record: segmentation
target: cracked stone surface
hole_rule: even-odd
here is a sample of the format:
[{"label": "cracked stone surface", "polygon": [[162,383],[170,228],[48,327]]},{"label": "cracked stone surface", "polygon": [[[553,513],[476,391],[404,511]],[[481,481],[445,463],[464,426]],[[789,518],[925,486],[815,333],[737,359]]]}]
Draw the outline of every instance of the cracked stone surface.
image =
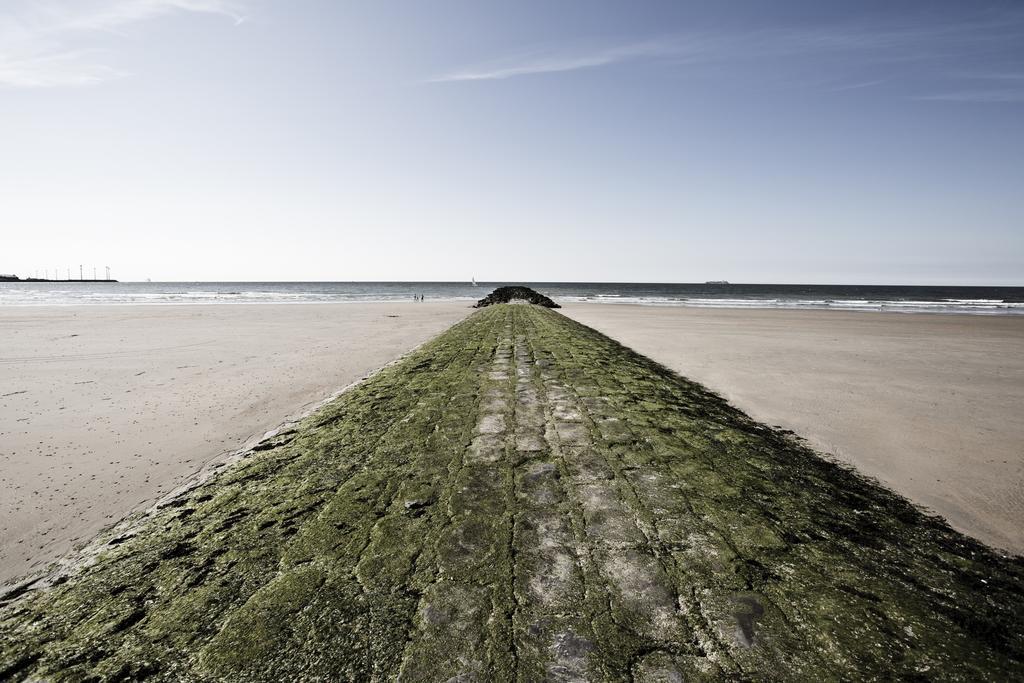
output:
[{"label": "cracked stone surface", "polygon": [[646,681],[819,679],[1008,680],[1020,677],[1024,663],[1024,562],[997,554],[921,513],[904,499],[814,454],[796,441],[753,421],[707,391],[555,312],[530,306],[495,305],[479,311],[441,336],[207,480],[99,538],[76,565],[6,596],[0,609],[0,680],[161,680]]}]

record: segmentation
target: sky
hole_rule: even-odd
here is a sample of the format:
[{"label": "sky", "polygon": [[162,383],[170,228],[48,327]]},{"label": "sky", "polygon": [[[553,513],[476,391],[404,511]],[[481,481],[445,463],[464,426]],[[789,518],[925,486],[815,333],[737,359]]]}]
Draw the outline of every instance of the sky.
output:
[{"label": "sky", "polygon": [[1024,5],[1020,2],[861,1],[723,2],[561,2],[265,0],[3,0],[0,4],[0,271],[23,275],[106,266],[121,280],[326,280],[607,281],[1024,285]]}]

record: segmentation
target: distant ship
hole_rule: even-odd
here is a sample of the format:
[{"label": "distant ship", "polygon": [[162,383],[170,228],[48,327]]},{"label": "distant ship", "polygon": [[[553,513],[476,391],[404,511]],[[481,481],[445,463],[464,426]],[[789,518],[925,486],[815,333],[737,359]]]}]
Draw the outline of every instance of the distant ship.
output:
[{"label": "distant ship", "polygon": [[472,286],[479,286],[475,279],[475,277],[471,277],[471,282]]},{"label": "distant ship", "polygon": [[706,281],[705,284],[708,285],[727,285],[731,284],[728,281],[724,280],[717,280],[713,281]]}]

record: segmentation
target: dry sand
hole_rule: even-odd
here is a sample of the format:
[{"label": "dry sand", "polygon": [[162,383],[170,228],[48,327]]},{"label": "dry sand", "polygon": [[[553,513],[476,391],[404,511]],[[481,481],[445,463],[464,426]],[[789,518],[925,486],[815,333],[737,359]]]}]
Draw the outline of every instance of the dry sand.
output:
[{"label": "dry sand", "polygon": [[435,335],[471,312],[466,303],[408,303],[382,304],[0,307],[0,558],[0,584],[40,568],[135,509],[141,508],[176,486],[207,463],[242,446]]},{"label": "dry sand", "polygon": [[758,420],[794,430],[817,449],[833,455],[946,518],[952,526],[997,547],[1024,553],[1024,317],[807,311],[670,308],[625,305],[569,304],[562,311],[713,390]]}]

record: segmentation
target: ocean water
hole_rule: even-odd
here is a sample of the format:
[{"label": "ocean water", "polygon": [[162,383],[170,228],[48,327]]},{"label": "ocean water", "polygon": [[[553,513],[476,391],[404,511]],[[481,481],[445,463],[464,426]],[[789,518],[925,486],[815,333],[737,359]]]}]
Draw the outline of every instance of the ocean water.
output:
[{"label": "ocean water", "polygon": [[454,300],[475,301],[502,284],[525,284],[561,302],[583,302],[719,308],[769,308],[990,314],[1024,314],[1024,287],[947,287],[923,286],[710,284],[584,283],[480,283],[477,287],[465,282],[319,282],[69,283],[0,283],[0,305],[15,306],[50,305],[131,304],[322,303],[410,301],[419,293],[429,300]]}]

